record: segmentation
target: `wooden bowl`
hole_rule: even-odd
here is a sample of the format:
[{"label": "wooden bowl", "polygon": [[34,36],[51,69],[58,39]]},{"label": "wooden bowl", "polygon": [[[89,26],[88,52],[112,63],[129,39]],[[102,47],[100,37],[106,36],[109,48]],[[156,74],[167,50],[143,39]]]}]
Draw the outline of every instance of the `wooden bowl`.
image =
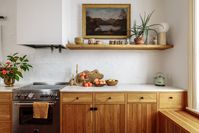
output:
[{"label": "wooden bowl", "polygon": [[109,86],[116,86],[118,84],[118,80],[106,80],[106,84]]}]

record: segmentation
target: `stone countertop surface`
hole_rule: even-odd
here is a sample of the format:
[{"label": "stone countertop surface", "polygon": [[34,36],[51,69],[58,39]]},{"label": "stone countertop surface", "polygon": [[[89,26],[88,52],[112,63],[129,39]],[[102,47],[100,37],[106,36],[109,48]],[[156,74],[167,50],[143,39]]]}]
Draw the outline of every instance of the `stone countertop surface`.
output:
[{"label": "stone countertop surface", "polygon": [[[175,87],[165,86],[166,87],[161,87],[150,84],[120,84],[116,86],[112,86],[94,87],[90,87],[72,86],[67,86],[62,89],[59,90],[62,92],[180,92],[187,91],[187,90]],[[11,87],[5,87],[5,85],[1,84],[0,87],[0,92],[12,92],[13,89],[19,88],[25,85],[22,84],[16,84],[15,86]]]},{"label": "stone countertop surface", "polygon": [[67,86],[60,90],[62,92],[180,92],[187,91],[187,90],[175,87],[165,86],[166,87],[161,87],[150,84],[120,84],[116,86],[111,86],[95,87],[89,87],[73,86]]},{"label": "stone countertop surface", "polygon": [[7,87],[3,84],[0,84],[0,92],[12,92],[13,89],[19,88],[23,86],[25,86],[21,84],[17,84],[12,87]]}]

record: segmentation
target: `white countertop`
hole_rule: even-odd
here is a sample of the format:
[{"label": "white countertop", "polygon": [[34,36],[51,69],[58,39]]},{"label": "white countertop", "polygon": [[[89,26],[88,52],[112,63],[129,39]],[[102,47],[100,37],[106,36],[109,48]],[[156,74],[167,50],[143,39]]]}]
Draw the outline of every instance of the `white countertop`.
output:
[{"label": "white countertop", "polygon": [[[120,84],[116,86],[112,86],[96,87],[90,87],[72,86],[67,86],[60,90],[62,92],[178,92],[187,91],[185,90],[180,88],[167,86],[163,87],[159,87],[154,85],[148,84]],[[0,84],[0,92],[12,92],[13,89],[18,88],[23,86],[25,85],[19,84],[18,86],[18,84],[12,87],[4,87],[6,86],[2,84],[1,86]]]},{"label": "white countertop", "polygon": [[19,84],[12,86],[14,87],[6,87],[5,85],[1,84],[0,87],[0,92],[12,92],[12,90],[18,88],[22,86],[25,86],[23,85],[17,85]]},{"label": "white countertop", "polygon": [[67,86],[59,91],[63,92],[179,92],[186,91],[186,90],[179,88],[166,86],[164,87],[159,87],[154,85],[148,84],[120,84],[116,86],[112,86],[96,87],[89,87],[73,86]]}]

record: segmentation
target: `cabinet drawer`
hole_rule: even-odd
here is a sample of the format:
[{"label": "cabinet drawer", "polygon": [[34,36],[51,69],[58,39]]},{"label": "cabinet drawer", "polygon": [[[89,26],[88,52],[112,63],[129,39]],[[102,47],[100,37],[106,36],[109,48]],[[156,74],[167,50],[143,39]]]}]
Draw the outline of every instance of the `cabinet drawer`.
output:
[{"label": "cabinet drawer", "polygon": [[0,121],[10,121],[11,119],[11,105],[9,104],[1,104],[0,102]]},{"label": "cabinet drawer", "polygon": [[157,100],[157,94],[155,93],[129,93],[128,96],[128,103],[139,102],[156,102]]},{"label": "cabinet drawer", "polygon": [[0,122],[0,133],[11,133],[11,122]]},{"label": "cabinet drawer", "polygon": [[65,103],[86,103],[84,104],[88,103],[92,103],[92,93],[62,93],[62,102]]},{"label": "cabinet drawer", "polygon": [[185,104],[185,99],[186,101],[185,97],[185,93],[181,92],[178,92],[174,93],[160,93],[159,96],[160,101],[159,108],[166,109],[178,109],[183,108]]},{"label": "cabinet drawer", "polygon": [[125,102],[125,94],[123,93],[95,93],[94,100],[95,98],[95,103],[104,104],[124,104]]},{"label": "cabinet drawer", "polygon": [[11,102],[11,93],[0,93],[0,103]]}]

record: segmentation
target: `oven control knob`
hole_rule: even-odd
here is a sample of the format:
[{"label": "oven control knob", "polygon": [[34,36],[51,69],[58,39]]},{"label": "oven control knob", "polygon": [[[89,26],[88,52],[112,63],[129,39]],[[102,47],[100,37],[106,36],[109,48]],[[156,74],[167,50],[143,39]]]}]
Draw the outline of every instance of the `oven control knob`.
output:
[{"label": "oven control knob", "polygon": [[29,93],[27,97],[30,99],[32,99],[34,97],[34,93]]},{"label": "oven control knob", "polygon": [[21,96],[20,94],[17,94],[15,97],[19,99]]}]

